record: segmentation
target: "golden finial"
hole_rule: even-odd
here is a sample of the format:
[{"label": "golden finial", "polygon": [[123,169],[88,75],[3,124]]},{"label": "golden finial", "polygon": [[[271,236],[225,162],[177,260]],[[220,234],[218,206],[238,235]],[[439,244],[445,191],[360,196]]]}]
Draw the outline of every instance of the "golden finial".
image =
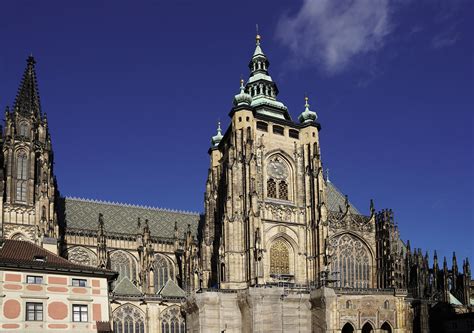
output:
[{"label": "golden finial", "polygon": [[256,26],[256,40],[257,44],[259,44],[261,39],[261,37],[259,33],[259,28],[257,23]]},{"label": "golden finial", "polygon": [[305,106],[308,110],[309,106],[309,102],[308,104],[309,100],[309,98],[305,93]]}]

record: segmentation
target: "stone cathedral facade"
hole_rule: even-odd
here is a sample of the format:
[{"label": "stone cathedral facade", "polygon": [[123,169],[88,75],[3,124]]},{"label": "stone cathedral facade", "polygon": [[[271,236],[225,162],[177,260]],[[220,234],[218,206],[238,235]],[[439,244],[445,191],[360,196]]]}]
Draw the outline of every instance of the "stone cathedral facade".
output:
[{"label": "stone cathedral facade", "polygon": [[242,81],[230,113],[231,123],[223,134],[220,126],[209,147],[210,164],[207,179],[203,214],[84,199],[61,197],[53,168],[53,152],[46,113],[41,110],[34,59],[30,57],[12,110],[7,108],[1,142],[0,194],[1,238],[29,240],[76,263],[112,269],[119,273],[117,280],[110,285],[111,326],[117,333],[256,332],[441,332],[443,326],[435,323],[447,309],[454,313],[472,313],[474,300],[469,260],[465,259],[460,267],[454,254],[450,270],[445,257],[441,268],[435,252],[432,267],[428,262],[428,255],[402,241],[392,210],[377,211],[371,201],[368,214],[361,214],[324,174],[318,115],[310,108],[308,97],[297,121],[293,120],[285,104],[278,100],[278,87],[269,74],[269,63],[257,36],[255,50],[249,63],[250,75],[247,82]]}]

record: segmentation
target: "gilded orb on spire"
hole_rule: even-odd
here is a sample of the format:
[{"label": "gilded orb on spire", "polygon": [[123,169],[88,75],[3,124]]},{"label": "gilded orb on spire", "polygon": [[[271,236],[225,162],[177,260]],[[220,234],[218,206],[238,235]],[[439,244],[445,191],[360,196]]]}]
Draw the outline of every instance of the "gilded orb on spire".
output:
[{"label": "gilded orb on spire", "polygon": [[257,23],[256,26],[256,41],[258,45],[259,41],[260,43],[261,37],[259,33],[259,28]]}]

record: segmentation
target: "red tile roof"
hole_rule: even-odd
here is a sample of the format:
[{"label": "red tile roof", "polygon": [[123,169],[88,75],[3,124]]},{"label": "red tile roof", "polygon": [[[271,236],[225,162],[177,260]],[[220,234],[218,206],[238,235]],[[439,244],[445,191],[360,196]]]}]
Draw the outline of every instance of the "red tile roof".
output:
[{"label": "red tile roof", "polygon": [[16,268],[42,271],[46,270],[71,274],[80,275],[104,276],[110,279],[114,279],[118,273],[113,271],[90,266],[75,264],[37,245],[27,241],[5,239],[7,240],[0,240],[0,268]]}]

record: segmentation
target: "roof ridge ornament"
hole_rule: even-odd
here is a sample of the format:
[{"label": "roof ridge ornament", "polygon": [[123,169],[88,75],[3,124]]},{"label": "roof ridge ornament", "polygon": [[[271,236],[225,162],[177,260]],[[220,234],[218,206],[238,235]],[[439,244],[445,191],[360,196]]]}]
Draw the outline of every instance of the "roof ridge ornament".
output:
[{"label": "roof ridge ornament", "polygon": [[188,211],[184,210],[173,209],[157,207],[126,203],[114,202],[103,200],[83,198],[76,197],[70,196],[66,196],[65,198],[70,200],[86,202],[91,203],[111,205],[116,206],[129,207],[143,209],[147,209],[156,211],[160,211],[173,213],[177,213],[191,215],[200,215],[199,212]]}]

